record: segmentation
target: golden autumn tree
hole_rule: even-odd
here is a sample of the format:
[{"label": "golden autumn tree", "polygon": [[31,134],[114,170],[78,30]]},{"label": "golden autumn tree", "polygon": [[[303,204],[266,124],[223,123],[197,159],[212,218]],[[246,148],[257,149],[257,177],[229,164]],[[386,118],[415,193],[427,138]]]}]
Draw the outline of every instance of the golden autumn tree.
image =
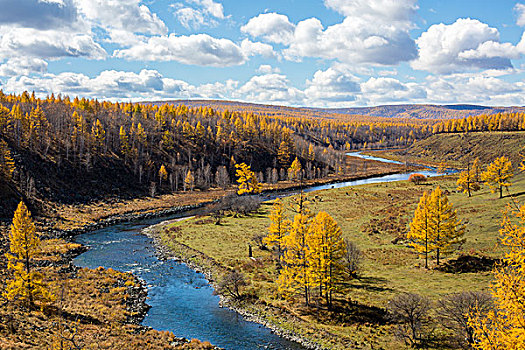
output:
[{"label": "golden autumn tree", "polygon": [[193,174],[190,169],[189,171],[188,169],[184,182],[184,189],[185,191],[189,189],[191,191],[193,191],[195,179]]},{"label": "golden autumn tree", "polygon": [[300,162],[297,157],[296,157],[294,161],[292,163],[289,169],[288,168],[289,177],[291,180],[295,180],[295,181],[299,180],[301,171],[302,171],[302,167]]},{"label": "golden autumn tree", "polygon": [[29,211],[24,203],[20,202],[15,212],[9,235],[10,242],[9,251],[6,255],[8,262],[8,269],[12,274],[12,278],[8,281],[4,296],[9,300],[20,300],[26,302],[28,307],[32,307],[35,301],[40,301],[44,303],[52,301],[53,297],[43,280],[43,275],[33,269],[33,260],[40,252],[40,241],[36,233],[36,229]]},{"label": "golden autumn tree", "polygon": [[240,195],[247,194],[256,194],[262,192],[262,185],[258,182],[256,174],[251,170],[250,166],[244,163],[239,164],[235,164],[236,169],[236,173],[238,185],[238,189],[237,193]]},{"label": "golden autumn tree", "polygon": [[99,119],[95,119],[97,120],[93,122],[91,133],[95,150],[102,150],[103,148],[106,135],[104,128],[102,124]]},{"label": "golden autumn tree", "polygon": [[271,223],[268,229],[268,235],[263,238],[263,243],[267,245],[271,249],[275,249],[277,253],[278,263],[279,269],[281,266],[281,260],[283,256],[284,250],[284,239],[290,230],[290,226],[291,222],[286,217],[285,213],[285,209],[281,199],[277,198],[274,203],[272,210],[269,216]]},{"label": "golden autumn tree", "polygon": [[125,129],[124,126],[121,126],[119,132],[120,149],[121,153],[125,156],[129,156],[130,154],[130,150],[129,139]]},{"label": "golden autumn tree", "polygon": [[12,156],[8,146],[4,140],[0,140],[0,176],[4,177],[4,179],[9,180],[11,179],[15,169],[15,163]]},{"label": "golden autumn tree", "polygon": [[469,325],[473,328],[476,341],[473,345],[478,350],[518,350],[525,349],[525,226],[525,205],[521,205],[518,210],[506,210],[500,231],[501,237],[501,242],[508,250],[499,266],[495,270],[495,280],[492,284],[491,291],[496,307],[484,314],[479,312],[469,319]]},{"label": "golden autumn tree", "polygon": [[159,187],[162,187],[162,181],[167,179],[168,175],[168,173],[165,166],[163,165],[162,164],[159,170]]},{"label": "golden autumn tree", "polygon": [[347,251],[345,242],[342,236],[342,231],[335,220],[327,212],[321,211],[314,218],[310,226],[310,235],[308,241],[308,248],[309,272],[312,286],[319,286],[320,295],[325,299],[326,305],[330,308],[332,304],[334,293],[342,291],[346,275],[346,265],[344,259],[346,255]]},{"label": "golden autumn tree", "polygon": [[451,253],[456,247],[464,242],[464,237],[465,227],[457,217],[457,211],[453,209],[453,205],[450,203],[446,194],[442,192],[441,188],[439,186],[431,193],[429,200],[429,204],[431,223],[431,232],[433,236],[433,242],[436,252],[436,261],[439,266],[440,260],[440,255]]},{"label": "golden autumn tree", "polygon": [[417,252],[425,257],[425,268],[428,268],[428,260],[430,253],[434,252],[434,247],[432,243],[434,238],[431,229],[431,215],[429,207],[429,196],[427,192],[424,192],[415,211],[414,215],[407,237],[410,246]]},{"label": "golden autumn tree", "polygon": [[504,156],[497,158],[490,164],[488,166],[485,172],[482,173],[482,179],[490,188],[492,193],[499,192],[499,198],[503,198],[503,187],[507,188],[512,185],[509,180],[513,175],[513,170],[512,165],[508,158]]},{"label": "golden autumn tree", "polygon": [[468,193],[468,196],[471,197],[471,192],[480,190],[479,179],[479,174],[476,166],[471,168],[470,163],[469,163],[466,170],[460,172],[459,177],[457,181],[457,190],[464,193]]},{"label": "golden autumn tree", "polygon": [[450,253],[459,245],[463,243],[464,227],[458,219],[457,214],[447,197],[438,186],[430,195],[425,192],[421,198],[417,208],[407,236],[411,246],[419,253],[425,256],[425,267],[428,268],[428,258],[430,254],[435,252],[436,262],[439,266],[441,255]]},{"label": "golden autumn tree", "polygon": [[310,236],[309,232],[310,216],[300,213],[295,216],[290,228],[290,233],[284,238],[284,250],[283,261],[284,265],[281,271],[277,282],[279,293],[287,299],[297,294],[303,294],[306,306],[309,304],[309,290],[312,284],[312,280],[310,274],[308,255],[308,243]]}]

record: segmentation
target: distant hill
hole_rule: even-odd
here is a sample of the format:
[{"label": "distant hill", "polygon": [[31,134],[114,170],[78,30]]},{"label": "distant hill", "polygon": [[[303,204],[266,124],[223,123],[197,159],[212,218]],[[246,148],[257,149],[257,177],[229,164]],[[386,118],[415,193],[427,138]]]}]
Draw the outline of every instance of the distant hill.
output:
[{"label": "distant hill", "polygon": [[371,117],[386,118],[409,119],[452,119],[478,115],[490,115],[500,113],[525,113],[525,107],[516,106],[510,107],[491,107],[476,105],[442,105],[420,104],[387,105],[372,107],[340,108],[323,108],[293,107],[269,105],[230,101],[208,100],[173,100],[169,101],[158,101],[150,103],[161,105],[165,103],[180,104],[195,107],[205,106],[220,110],[244,110],[256,113],[271,115],[280,114],[302,115],[312,117],[317,117],[335,119],[354,119],[357,117]]}]

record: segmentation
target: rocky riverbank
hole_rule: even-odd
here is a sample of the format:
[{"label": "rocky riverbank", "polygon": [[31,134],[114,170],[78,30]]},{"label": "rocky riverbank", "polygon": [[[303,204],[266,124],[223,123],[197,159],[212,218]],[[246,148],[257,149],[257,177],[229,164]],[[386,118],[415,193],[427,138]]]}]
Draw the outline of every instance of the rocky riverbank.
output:
[{"label": "rocky riverbank", "polygon": [[[156,249],[156,251],[160,259],[174,259],[182,262],[195,271],[203,274],[213,287],[216,289],[216,282],[218,277],[228,271],[228,270],[204,254],[181,243],[176,244],[181,250],[181,254],[176,254],[169,249],[162,241],[161,232],[166,226],[173,222],[191,218],[187,217],[173,220],[168,220],[145,228],[140,232],[153,239]],[[308,349],[317,350],[323,350],[324,348],[318,344],[294,332],[282,328],[265,318],[263,310],[260,305],[246,301],[238,302],[232,300],[218,293],[220,300],[220,306],[229,308],[243,316],[246,320],[260,324],[268,328],[275,334],[281,337],[298,343]]]}]

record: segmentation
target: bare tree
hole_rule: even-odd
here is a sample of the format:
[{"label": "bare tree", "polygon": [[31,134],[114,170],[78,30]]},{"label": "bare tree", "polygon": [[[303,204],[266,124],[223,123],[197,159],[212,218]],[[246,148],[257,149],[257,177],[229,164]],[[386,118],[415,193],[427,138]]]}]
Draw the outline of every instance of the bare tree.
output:
[{"label": "bare tree", "polygon": [[347,247],[345,258],[348,274],[352,277],[356,277],[359,270],[360,264],[362,260],[362,253],[355,243],[345,238],[346,249]]},{"label": "bare tree", "polygon": [[216,289],[216,293],[219,294],[228,296],[234,299],[238,300],[242,298],[242,288],[247,285],[244,275],[235,270],[230,272],[223,276],[223,277],[218,284]]},{"label": "bare tree", "polygon": [[462,348],[471,348],[474,343],[474,335],[473,329],[469,326],[468,321],[470,316],[479,311],[483,314],[493,308],[493,303],[491,295],[485,292],[470,292],[455,293],[447,295],[438,301],[438,305],[437,314],[440,318],[443,325],[448,329],[452,330],[455,334],[455,340]]},{"label": "bare tree", "polygon": [[388,304],[387,309],[393,322],[397,324],[395,331],[396,337],[403,340],[408,345],[415,347],[420,345],[423,341],[428,327],[430,323],[429,311],[431,310],[431,304],[428,298],[412,293],[405,293],[395,296]]},{"label": "bare tree", "polygon": [[223,189],[227,189],[228,188],[230,184],[230,180],[228,172],[225,166],[220,166],[219,168],[218,166],[215,176],[217,185],[223,188]]}]

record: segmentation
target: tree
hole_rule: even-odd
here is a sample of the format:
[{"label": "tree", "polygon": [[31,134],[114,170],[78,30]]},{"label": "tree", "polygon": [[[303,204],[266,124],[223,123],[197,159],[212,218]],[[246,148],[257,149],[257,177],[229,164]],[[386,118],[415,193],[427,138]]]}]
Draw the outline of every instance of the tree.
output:
[{"label": "tree", "polygon": [[313,283],[309,272],[308,248],[310,216],[300,213],[295,216],[290,229],[290,234],[285,237],[284,242],[285,250],[283,258],[284,266],[280,273],[277,283],[278,283],[278,292],[286,298],[289,298],[297,293],[303,293],[305,304],[309,305],[309,289]]},{"label": "tree", "polygon": [[342,290],[346,276],[345,259],[347,252],[346,244],[342,237],[342,232],[336,221],[327,212],[321,211],[316,216],[309,227],[310,231],[308,242],[308,246],[309,274],[312,280],[312,285],[319,286],[320,295],[324,296],[327,306],[331,309],[333,298],[333,294]]},{"label": "tree", "polygon": [[481,350],[488,350],[511,349],[516,350],[525,348],[525,238],[525,205],[521,205],[517,210],[508,209],[505,213],[500,231],[502,245],[508,249],[501,262],[496,268],[494,274],[494,281],[491,287],[491,293],[494,300],[495,308],[485,312],[478,310],[474,316],[469,319],[469,324],[474,330],[474,336],[475,340],[474,347]]},{"label": "tree", "polygon": [[163,165],[162,164],[159,170],[159,190],[162,186],[162,181],[167,179],[168,175],[168,173],[165,166]]},{"label": "tree", "polygon": [[184,191],[188,190],[193,191],[195,180],[193,173],[192,174],[191,170],[188,170],[184,181]]},{"label": "tree", "polygon": [[10,228],[9,236],[10,242],[9,251],[6,255],[8,262],[8,269],[13,275],[13,279],[8,281],[4,296],[9,300],[17,300],[25,301],[28,307],[32,307],[37,300],[46,303],[52,301],[53,297],[43,280],[43,275],[33,269],[33,260],[40,252],[40,241],[36,233],[36,229],[29,211],[24,203],[20,202],[14,214],[13,222]]},{"label": "tree", "polygon": [[417,185],[418,185],[426,181],[426,179],[427,179],[425,175],[417,173],[410,175],[408,180],[413,183]]},{"label": "tree", "polygon": [[410,229],[407,238],[411,247],[415,249],[418,253],[423,254],[425,258],[425,268],[428,268],[428,258],[430,253],[434,251],[434,247],[432,243],[434,239],[432,230],[431,229],[431,212],[429,206],[430,206],[428,192],[424,192],[415,211],[413,220],[410,225]]},{"label": "tree", "polygon": [[238,189],[237,193],[240,195],[245,194],[256,194],[262,192],[262,185],[258,182],[256,174],[252,171],[249,166],[244,163],[240,164],[235,164],[236,169],[236,173],[238,185]]},{"label": "tree", "polygon": [[430,321],[429,313],[431,309],[430,299],[413,293],[405,293],[397,296],[390,300],[387,307],[390,317],[397,325],[395,335],[409,345],[413,347],[419,346],[424,339],[426,329]]},{"label": "tree", "polygon": [[300,162],[297,157],[296,157],[294,161],[292,163],[289,169],[288,170],[289,175],[290,173],[290,178],[293,180],[298,180],[299,178],[299,174],[301,173],[302,169],[301,163]]},{"label": "tree", "polygon": [[15,169],[15,163],[12,157],[11,153],[7,144],[4,140],[0,140],[0,176],[4,177],[4,179],[9,180],[11,179]]},{"label": "tree", "polygon": [[120,129],[119,133],[120,147],[121,152],[124,156],[128,156],[130,153],[130,149],[128,137],[125,130],[124,126],[121,126]]},{"label": "tree", "polygon": [[346,250],[347,252],[345,257],[345,261],[346,267],[349,277],[356,277],[359,271],[362,258],[362,253],[355,243],[346,239],[345,238]]},{"label": "tree", "polygon": [[248,284],[242,274],[235,270],[227,273],[223,277],[220,281],[217,286],[217,293],[220,294],[226,295],[236,300],[242,299],[242,294],[241,289]]},{"label": "tree", "polygon": [[440,319],[440,323],[454,332],[456,342],[461,346],[465,348],[470,348],[475,344],[474,334],[474,330],[469,324],[469,319],[475,315],[475,311],[485,313],[492,309],[493,305],[491,295],[485,292],[475,292],[465,292],[449,294],[439,300],[438,304],[437,315]]},{"label": "tree", "polygon": [[512,185],[509,180],[513,175],[513,170],[512,165],[508,158],[504,156],[497,158],[490,164],[488,166],[485,172],[482,173],[482,179],[490,188],[492,193],[499,192],[499,198],[503,198],[503,187],[507,188]]},{"label": "tree", "polygon": [[286,218],[284,206],[281,200],[278,197],[274,202],[272,210],[269,217],[271,221],[271,223],[268,229],[268,235],[263,238],[263,243],[267,245],[270,249],[274,248],[277,252],[277,256],[279,269],[281,268],[281,260],[283,255],[284,249],[284,237],[288,234],[290,227],[291,222]]},{"label": "tree", "polygon": [[[471,168],[470,163],[467,164],[467,169],[461,172],[457,181],[457,190],[464,193],[468,193],[468,196],[471,197],[471,192],[480,190],[479,179],[479,165],[476,165]],[[476,158],[475,165],[478,160]]]},{"label": "tree", "polygon": [[439,186],[432,192],[429,200],[430,208],[432,237],[433,235],[433,245],[436,250],[436,261],[439,266],[440,260],[440,254],[446,254],[450,253],[459,245],[463,244],[465,241],[463,237],[465,229],[461,222],[457,217],[457,212],[449,201],[447,196],[441,190]]},{"label": "tree", "polygon": [[438,266],[440,262],[440,255],[449,253],[459,245],[463,243],[464,227],[457,218],[457,213],[453,208],[447,197],[438,186],[430,195],[425,192],[421,198],[417,208],[414,214],[414,218],[410,226],[410,230],[407,236],[411,246],[418,252],[425,255],[425,268],[428,268],[428,257],[430,253],[435,252]]}]

